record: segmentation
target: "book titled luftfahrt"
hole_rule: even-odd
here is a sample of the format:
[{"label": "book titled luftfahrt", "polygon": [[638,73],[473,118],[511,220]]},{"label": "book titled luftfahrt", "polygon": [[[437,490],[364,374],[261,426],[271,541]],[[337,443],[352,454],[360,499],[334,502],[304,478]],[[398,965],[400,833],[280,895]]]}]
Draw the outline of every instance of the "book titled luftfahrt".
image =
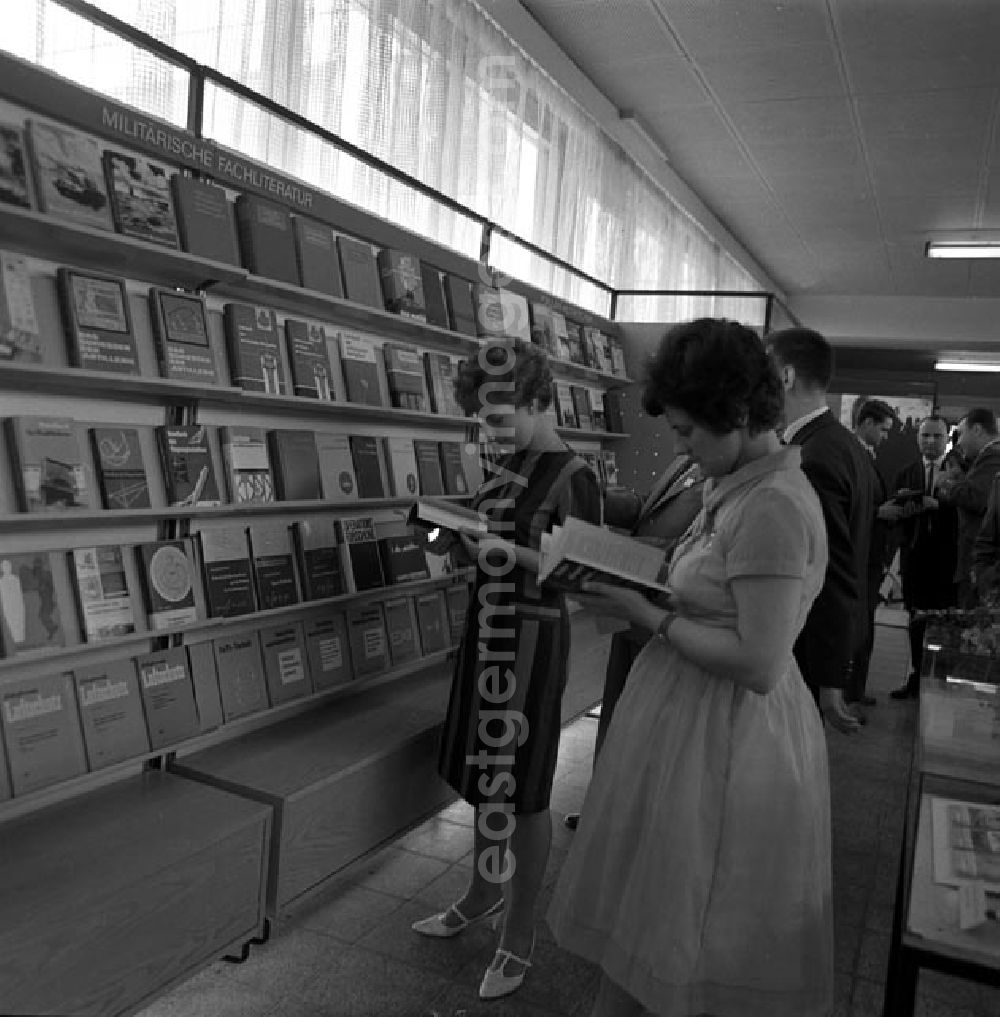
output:
[{"label": "book titled luftfahrt", "polygon": [[294,395],[326,401],[333,401],[335,397],[327,334],[322,325],[294,319],[285,319],[286,344]]},{"label": "book titled luftfahrt", "polygon": [[214,470],[206,425],[158,426],[156,432],[169,505],[178,507],[211,506],[219,505],[221,501]]},{"label": "book titled luftfahrt", "polygon": [[330,517],[314,516],[310,519],[294,521],[292,525],[293,542],[295,549],[304,600],[315,600],[338,596],[346,592],[341,558],[337,540],[335,521]]},{"label": "book titled luftfahrt", "polygon": [[75,592],[85,640],[94,642],[131,633],[135,628],[132,601],[121,547],[117,545],[79,547],[68,553]]},{"label": "book titled luftfahrt", "polygon": [[248,542],[245,528],[241,524],[200,530],[199,539],[206,604],[210,617],[230,617],[252,613],[255,609],[254,588]]},{"label": "book titled luftfahrt", "polygon": [[191,381],[209,385],[217,384],[218,376],[214,354],[210,344],[207,315],[204,299],[194,294],[155,288],[150,289],[148,296],[150,312],[161,374],[170,379]]},{"label": "book titled luftfahrt", "polygon": [[202,258],[230,265],[240,265],[232,208],[224,189],[207,181],[198,180],[178,173],[173,175],[170,180],[179,234],[184,251]]},{"label": "book titled luftfahrt", "polygon": [[100,427],[89,430],[101,500],[104,508],[121,510],[150,508],[151,504],[148,483],[138,431],[134,428]]},{"label": "book titled luftfahrt", "polygon": [[302,287],[340,298],[344,296],[339,258],[330,227],[324,223],[296,215],[291,222],[296,249],[299,282]]},{"label": "book titled luftfahrt", "polygon": [[233,425],[220,427],[220,437],[226,482],[230,501],[234,503],[267,503],[276,500],[266,434],[263,428]]},{"label": "book titled luftfahrt", "polygon": [[269,698],[272,706],[301,697],[312,691],[303,631],[300,622],[285,622],[263,628],[260,632],[260,643],[265,679]]},{"label": "book titled luftfahrt", "polygon": [[379,373],[375,344],[372,340],[357,333],[340,331],[340,353],[347,398],[351,402],[377,406],[383,405],[379,382]]},{"label": "book titled luftfahrt", "polygon": [[74,673],[77,702],[89,769],[93,771],[143,754],[150,749],[135,662],[130,658],[119,659],[78,667]]},{"label": "book titled luftfahrt", "polygon": [[53,574],[52,552],[27,552],[0,556],[0,615],[2,619],[2,633],[3,653],[7,656],[30,650],[63,646],[65,638]]},{"label": "book titled luftfahrt", "polygon": [[338,234],[336,240],[343,275],[344,293],[347,300],[380,310],[384,310],[384,305],[378,265],[372,247],[369,243]]},{"label": "book titled luftfahrt", "polygon": [[196,572],[189,539],[148,542],[138,545],[136,549],[150,626],[154,631],[161,631],[197,620],[197,609],[194,591]]},{"label": "book titled luftfahrt", "polygon": [[24,134],[21,128],[12,124],[0,124],[0,202],[24,208],[31,208],[31,195],[28,177],[28,159],[25,147]]},{"label": "book titled luftfahrt", "polygon": [[290,529],[287,523],[280,521],[258,521],[250,525],[250,544],[258,605],[261,611],[293,604],[299,600],[295,577]]},{"label": "book titled luftfahrt", "polygon": [[90,370],[132,375],[140,375],[140,368],[125,284],[122,279],[62,267],[57,270],[59,302],[67,338],[70,361],[74,366]]},{"label": "book titled luftfahrt", "polygon": [[320,431],[315,433],[315,440],[323,500],[336,503],[356,501],[359,497],[357,480],[352,456],[349,436],[339,432]]},{"label": "book titled luftfahrt", "polygon": [[377,258],[385,304],[385,308],[391,312],[422,322],[426,321],[426,312],[420,261],[416,256],[403,251],[383,247],[379,252]]},{"label": "book titled luftfahrt", "polygon": [[285,394],[286,388],[281,356],[279,332],[275,312],[270,308],[239,303],[227,303],[224,307],[224,325],[228,358],[232,383],[246,390],[274,394]]},{"label": "book titled luftfahrt", "polygon": [[[18,254],[0,251],[0,360],[30,363],[39,363],[42,359],[42,341],[26,258]],[[2,153],[2,135],[0,135],[0,153]]]},{"label": "book titled luftfahrt", "polygon": [[20,511],[37,512],[86,508],[89,502],[86,474],[75,422],[66,418],[21,416],[10,418],[4,421],[12,460],[14,482]]},{"label": "book titled luftfahrt", "polygon": [[259,636],[255,631],[215,638],[213,645],[216,660],[219,688],[225,722],[266,709],[269,704],[261,657]]},{"label": "book titled luftfahrt", "polygon": [[296,249],[293,237],[290,214],[281,206],[256,196],[243,193],[236,198],[235,205],[239,240],[243,263],[253,274],[297,285],[299,280]]},{"label": "book titled luftfahrt", "polygon": [[103,155],[103,162],[115,226],[119,233],[172,248],[178,248],[178,237],[168,173],[164,166],[141,157],[106,149]]},{"label": "book titled luftfahrt", "polygon": [[304,635],[308,662],[313,686],[316,691],[341,685],[351,680],[353,676],[350,658],[346,621],[342,613],[332,613],[305,620]]},{"label": "book titled luftfahrt", "polygon": [[135,659],[151,748],[155,750],[177,743],[201,733],[186,647],[178,646],[140,655]]},{"label": "book titled luftfahrt", "polygon": [[55,674],[28,678],[13,677],[5,680],[0,693],[0,716],[9,764],[10,777],[15,797],[30,793],[86,772],[86,759],[77,711],[72,677],[68,674]]},{"label": "book titled luftfahrt", "polygon": [[102,164],[100,146],[95,138],[65,126],[30,119],[27,123],[29,146],[35,173],[36,193],[41,210],[56,217],[111,231],[113,224]]},{"label": "book titled luftfahrt", "polygon": [[389,664],[387,637],[383,610],[381,604],[374,603],[349,609],[346,616],[354,674],[358,677],[381,673],[386,670]]},{"label": "book titled luftfahrt", "polygon": [[321,497],[319,463],[314,431],[300,429],[269,430],[267,437],[277,498],[282,501],[315,500]]}]

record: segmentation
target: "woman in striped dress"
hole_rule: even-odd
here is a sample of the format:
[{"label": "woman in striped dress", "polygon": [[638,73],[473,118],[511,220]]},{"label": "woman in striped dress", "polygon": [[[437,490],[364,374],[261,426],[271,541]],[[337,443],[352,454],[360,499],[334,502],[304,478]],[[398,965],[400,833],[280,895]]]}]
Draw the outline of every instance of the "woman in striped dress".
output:
[{"label": "woman in striped dress", "polygon": [[475,864],[467,892],[444,912],[414,923],[415,932],[449,939],[477,921],[504,915],[498,949],[479,986],[481,998],[496,998],[517,990],[529,965],[534,938],[535,907],[552,841],[549,802],[559,743],[561,698],[567,678],[569,623],[563,595],[540,587],[537,580],[541,536],[571,514],[598,524],[602,510],[595,474],[558,436],[546,411],[553,397],[553,380],[545,354],[536,346],[511,342],[484,347],[477,358],[462,365],[455,391],[465,411],[477,415],[505,451],[471,503],[490,520],[490,536],[477,542],[462,537],[463,550],[478,567],[466,630],[457,662],[441,745],[439,770],[443,778],[476,810]]}]

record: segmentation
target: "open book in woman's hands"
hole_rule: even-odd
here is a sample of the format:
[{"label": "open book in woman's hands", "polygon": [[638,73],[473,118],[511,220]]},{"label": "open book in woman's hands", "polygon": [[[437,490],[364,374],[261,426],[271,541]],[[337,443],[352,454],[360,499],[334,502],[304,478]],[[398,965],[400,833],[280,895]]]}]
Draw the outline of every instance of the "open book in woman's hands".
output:
[{"label": "open book in woman's hands", "polygon": [[407,516],[407,524],[422,526],[429,529],[442,528],[478,539],[489,534],[489,524],[485,516],[474,510],[452,501],[430,497],[426,497],[419,500],[412,505]]}]

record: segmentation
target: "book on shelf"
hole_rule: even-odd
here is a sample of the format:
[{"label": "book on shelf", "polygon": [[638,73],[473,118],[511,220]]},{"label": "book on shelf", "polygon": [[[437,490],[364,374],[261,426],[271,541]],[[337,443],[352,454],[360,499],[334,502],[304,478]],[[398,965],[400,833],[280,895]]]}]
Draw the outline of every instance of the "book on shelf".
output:
[{"label": "book on shelf", "polygon": [[936,884],[957,887],[974,882],[981,883],[985,890],[994,894],[1000,893],[1000,806],[931,796],[932,852],[934,880]]},{"label": "book on shelf", "polygon": [[342,613],[337,612],[307,619],[303,624],[306,653],[313,688],[318,691],[338,686],[350,681],[353,677],[349,648],[349,641],[346,620]]},{"label": "book on shelf", "polygon": [[622,377],[626,377],[626,368],[624,352],[624,347],[621,341],[615,337],[610,337],[609,342],[613,373],[617,376]]},{"label": "book on shelf", "polygon": [[380,451],[378,438],[370,435],[350,435],[349,441],[359,497],[363,499],[372,498],[382,498],[386,496],[384,477],[384,468]]},{"label": "book on shelf", "polygon": [[479,441],[466,440],[460,443],[460,451],[468,492],[473,493],[477,492],[482,485],[484,480],[483,449]]},{"label": "book on shelf", "polygon": [[229,500],[234,503],[268,503],[276,500],[266,433],[261,427],[230,425],[221,427],[219,431],[226,484]]},{"label": "book on shelf", "polygon": [[590,392],[587,388],[577,385],[570,385],[570,392],[576,424],[575,426],[583,430],[594,430]]},{"label": "book on shelf", "polygon": [[464,638],[470,602],[470,590],[467,583],[459,583],[448,587],[445,591],[447,614],[452,643],[457,644]]},{"label": "book on shelf", "polygon": [[532,323],[531,340],[542,348],[548,356],[554,359],[558,358],[559,354],[552,309],[546,304],[534,300],[530,305]]},{"label": "book on shelf", "polygon": [[28,143],[34,170],[35,188],[40,209],[45,213],[85,225],[111,231],[113,224],[103,170],[100,145],[94,137],[60,124],[35,120],[27,120]]},{"label": "book on shelf", "polygon": [[616,454],[614,450],[601,450],[601,456],[604,468],[605,482],[608,488],[616,488],[621,486],[620,476],[618,468]]},{"label": "book on shelf", "polygon": [[605,413],[603,407],[602,392],[594,390],[588,390],[588,394],[591,407],[591,413],[592,429],[596,431],[607,432],[606,419]]},{"label": "book on shelf", "polygon": [[158,426],[155,430],[160,455],[168,502],[173,507],[206,507],[222,504],[210,450],[208,427],[204,425],[189,425],[171,426]]},{"label": "book on shelf", "polygon": [[455,393],[455,383],[458,372],[455,362],[447,353],[424,352],[424,364],[432,411],[440,415],[454,417],[464,417],[465,413],[459,405]]},{"label": "book on shelf", "polygon": [[179,244],[168,171],[163,165],[138,156],[106,149],[103,154],[103,163],[115,228],[121,234],[176,249]]},{"label": "book on shelf", "polygon": [[215,358],[210,342],[205,302],[199,295],[153,287],[149,290],[148,299],[160,373],[168,379],[196,382],[213,386],[219,382]]},{"label": "book on shelf", "polygon": [[393,313],[422,322],[426,322],[426,308],[420,260],[414,255],[407,252],[389,248],[381,248],[377,256],[377,263],[380,275],[385,309]]},{"label": "book on shelf", "polygon": [[277,499],[282,501],[313,500],[321,498],[319,463],[314,431],[302,429],[269,430],[267,438]]},{"label": "book on shelf", "polygon": [[0,617],[2,621],[2,642],[4,655],[9,656],[31,650],[60,647],[65,644],[65,635],[54,581],[52,552],[23,552],[0,556]]},{"label": "book on shelf", "polygon": [[350,301],[383,311],[384,305],[379,269],[371,244],[343,235],[338,235],[336,241],[342,271],[344,295]]},{"label": "book on shelf", "polygon": [[342,563],[334,518],[327,516],[314,516],[309,519],[295,521],[292,525],[292,534],[302,591],[303,600],[307,601],[339,596],[346,592]]},{"label": "book on shelf", "polygon": [[560,426],[568,428],[578,428],[579,424],[577,420],[573,396],[570,383],[557,381],[555,385],[555,402],[558,422]]},{"label": "book on shelf", "polygon": [[450,322],[442,272],[435,267],[421,260],[420,266],[421,280],[424,298],[426,323],[445,329],[450,328]]},{"label": "book on shelf", "polygon": [[596,326],[587,325],[583,326],[583,336],[588,366],[605,373],[611,373],[611,365],[604,336]]},{"label": "book on shelf", "polygon": [[664,553],[641,541],[619,534],[571,516],[560,526],[555,526],[541,546],[538,583],[577,593],[584,582],[590,581],[629,587],[647,594],[671,594],[666,582],[668,562]]},{"label": "book on shelf", "polygon": [[355,677],[371,676],[385,671],[389,665],[387,638],[383,607],[378,602],[350,608],[346,613],[346,619],[353,669]]},{"label": "book on shelf", "polygon": [[467,279],[448,273],[444,277],[444,287],[451,330],[474,337],[478,336],[476,309],[473,297],[473,284]]},{"label": "book on shelf", "polygon": [[237,267],[240,263],[232,208],[224,189],[210,182],[175,173],[170,178],[179,236],[184,251],[199,257]]},{"label": "book on shelf", "polygon": [[155,631],[161,631],[197,620],[198,616],[195,594],[196,571],[190,540],[182,539],[147,542],[135,546],[150,627]]},{"label": "book on shelf", "polygon": [[75,422],[63,417],[22,416],[8,418],[4,421],[12,463],[12,472],[20,510],[27,512],[42,512],[89,507],[89,497],[85,468]]},{"label": "book on shelf", "polygon": [[28,171],[28,157],[22,128],[14,124],[0,123],[0,202],[18,207],[30,209],[32,205]]},{"label": "book on shelf", "polygon": [[406,521],[410,525],[420,525],[429,529],[442,528],[457,533],[464,533],[476,539],[486,536],[489,532],[488,520],[479,512],[456,502],[430,497],[422,497],[410,507]]},{"label": "book on shelf", "polygon": [[444,594],[441,589],[418,593],[414,598],[422,654],[427,655],[442,651],[450,645],[450,633]]},{"label": "book on shelf", "polygon": [[210,617],[232,617],[251,613],[255,611],[254,588],[248,542],[245,528],[241,525],[227,525],[201,530],[198,535],[201,561],[203,585],[207,610]]},{"label": "book on shelf", "polygon": [[567,322],[563,314],[552,308],[550,312],[554,337],[555,357],[560,360],[570,361],[570,340]]},{"label": "book on shelf", "polygon": [[299,622],[285,622],[262,628],[260,632],[260,642],[264,673],[268,695],[272,706],[307,695],[312,691],[303,628]]},{"label": "book on shelf", "polygon": [[341,330],[340,335],[340,355],[347,398],[349,402],[378,406],[384,406],[379,383],[378,359],[376,355],[376,345],[372,340],[358,333]]},{"label": "book on shelf", "polygon": [[[0,360],[28,363],[40,363],[42,359],[42,341],[26,258],[16,253],[0,251]],[[2,152],[2,136],[0,136],[0,152]],[[0,181],[2,181],[2,169],[0,169]]]},{"label": "book on shelf", "polygon": [[379,536],[378,541],[379,556],[382,569],[383,581],[386,586],[429,579],[430,575],[425,546],[410,532],[398,532]]},{"label": "book on shelf", "polygon": [[356,501],[359,497],[358,484],[349,436],[340,432],[319,431],[315,433],[315,440],[322,496],[323,500],[336,503]]},{"label": "book on shelf", "polygon": [[86,757],[78,716],[72,677],[68,674],[53,674],[27,678],[14,677],[6,680],[0,688],[0,716],[14,796],[18,797],[82,774],[86,772]]},{"label": "book on shelf", "polygon": [[416,458],[421,497],[433,497],[445,494],[444,481],[441,466],[439,447],[437,441],[425,439],[415,439],[413,443]]},{"label": "book on shelf", "polygon": [[138,655],[135,660],[151,749],[155,750],[166,747],[195,736],[201,731],[187,651],[184,646],[177,646]]},{"label": "book on shelf", "polygon": [[396,435],[382,437],[383,449],[392,495],[396,497],[416,497],[419,491],[416,458],[412,438]]},{"label": "book on shelf", "polygon": [[226,722],[267,709],[269,705],[266,681],[264,677],[259,635],[255,630],[215,638],[212,644],[216,662],[217,675],[224,720]]},{"label": "book on shelf", "polygon": [[608,389],[603,394],[602,398],[606,428],[611,433],[624,433],[623,415],[624,411],[624,392],[620,389]]},{"label": "book on shelf", "polygon": [[487,338],[499,338],[505,335],[504,328],[505,324],[500,290],[480,282],[473,285],[473,292],[477,329],[477,336]]},{"label": "book on shelf", "polygon": [[243,263],[252,274],[297,285],[299,281],[296,246],[294,241],[290,214],[285,208],[258,196],[242,193],[234,200],[239,243]]},{"label": "book on shelf", "polygon": [[428,400],[423,362],[420,351],[413,347],[387,341],[383,346],[383,353],[391,404],[395,407],[424,412],[428,412]]},{"label": "book on shelf", "polygon": [[73,365],[84,369],[132,375],[140,375],[138,354],[125,284],[122,279],[61,267],[57,271],[59,303],[68,342],[69,359]]},{"label": "book on shelf", "polygon": [[569,361],[576,364],[585,366],[586,362],[584,357],[583,346],[582,326],[578,323],[570,320],[566,320],[566,324]]},{"label": "book on shelf", "polygon": [[127,635],[135,630],[134,613],[122,549],[118,544],[76,548],[68,553],[75,595],[85,641],[92,642]]},{"label": "book on shelf", "polygon": [[258,610],[266,610],[290,605],[299,602],[293,559],[294,555],[289,524],[283,521],[268,520],[253,522],[249,528],[251,553],[257,598]]},{"label": "book on shelf", "polygon": [[440,441],[439,446],[439,452],[445,493],[451,495],[465,495],[469,493],[468,483],[465,473],[461,450],[461,443],[456,441]]},{"label": "book on shelf", "polygon": [[383,601],[383,606],[390,661],[394,668],[419,657],[420,653],[416,630],[416,615],[411,597],[400,597]]},{"label": "book on shelf", "polygon": [[501,311],[503,323],[503,335],[521,340],[526,343],[531,342],[531,324],[527,299],[523,295],[501,288],[500,293]]},{"label": "book on shelf", "polygon": [[110,661],[78,667],[73,674],[79,717],[89,770],[95,771],[110,765],[142,755],[150,749],[137,673],[132,658],[120,658]]},{"label": "book on shelf", "polygon": [[231,382],[244,390],[279,395],[286,391],[277,320],[274,310],[267,307],[230,302],[224,305],[223,319]]},{"label": "book on shelf", "polygon": [[333,401],[335,397],[327,334],[322,325],[290,318],[285,321],[286,346],[294,395],[326,401]]},{"label": "book on shelf", "polygon": [[224,723],[214,651],[211,641],[186,645],[200,728],[204,732],[216,729]]},{"label": "book on shelf", "polygon": [[339,298],[344,296],[340,264],[331,228],[327,224],[297,215],[292,218],[292,226],[299,283],[302,287]]},{"label": "book on shelf", "polygon": [[95,470],[103,508],[118,510],[151,508],[149,488],[138,431],[134,428],[120,427],[97,427],[89,430],[95,466]]},{"label": "book on shelf", "polygon": [[375,520],[373,516],[347,516],[336,519],[336,534],[341,556],[342,570],[349,592],[360,592],[383,587],[384,581],[379,551]]}]

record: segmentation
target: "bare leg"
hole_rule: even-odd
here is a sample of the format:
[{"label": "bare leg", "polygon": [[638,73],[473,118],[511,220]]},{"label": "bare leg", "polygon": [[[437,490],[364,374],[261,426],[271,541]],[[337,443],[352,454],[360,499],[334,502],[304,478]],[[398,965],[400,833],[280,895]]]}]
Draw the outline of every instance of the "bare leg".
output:
[{"label": "bare leg", "polygon": [[[455,903],[465,919],[471,919],[481,914],[495,904],[503,895],[502,884],[487,877],[488,873],[502,870],[502,862],[506,848],[506,840],[490,837],[488,829],[484,830],[482,810],[477,810],[474,831],[474,858],[470,882],[463,897]],[[461,924],[456,915],[449,913],[444,920],[445,926],[454,927]],[[498,867],[494,862],[494,857],[498,857],[501,863]]]},{"label": "bare leg", "polygon": [[[519,957],[528,958],[533,944],[536,904],[545,873],[551,842],[552,829],[550,812],[546,810],[536,813],[516,816],[511,839],[510,849],[513,856],[514,872],[505,886],[504,893],[507,903],[500,946]],[[506,974],[512,976],[519,973],[521,966],[511,960],[504,969]]]},{"label": "bare leg", "polygon": [[642,1017],[647,1012],[644,1007],[604,974],[602,973],[599,989],[590,1017]]}]

